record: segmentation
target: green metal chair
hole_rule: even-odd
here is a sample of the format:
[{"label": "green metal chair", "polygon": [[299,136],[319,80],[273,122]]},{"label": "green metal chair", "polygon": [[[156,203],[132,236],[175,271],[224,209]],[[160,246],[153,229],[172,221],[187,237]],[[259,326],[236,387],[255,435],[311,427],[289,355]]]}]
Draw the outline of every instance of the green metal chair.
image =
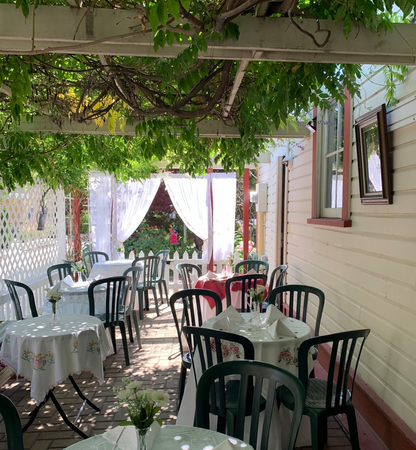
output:
[{"label": "green metal chair", "polygon": [[[304,285],[286,285],[277,287],[270,292],[268,299],[270,304],[277,304],[276,306],[283,312],[283,306],[282,297],[283,293],[289,293],[288,304],[288,316],[300,320],[306,323],[307,321],[307,314],[310,300],[314,299],[316,303],[313,307],[314,311],[316,308],[315,319],[314,335],[318,337],[325,301],[325,295],[323,291],[315,287]],[[317,360],[318,350],[317,346],[314,350],[312,355],[314,360]],[[314,372],[312,370],[312,376],[314,376]]]},{"label": "green metal chair", "polygon": [[[214,365],[222,362],[229,352],[244,359],[254,360],[255,351],[252,342],[246,337],[228,332],[202,327],[184,326],[182,330],[186,337],[191,356],[193,372],[196,386],[200,377],[206,370]],[[235,418],[238,400],[238,393],[240,385],[239,380],[228,380],[225,387],[226,391],[226,400],[227,408],[230,413],[229,417],[225,417],[219,413],[219,403],[210,398],[209,408],[211,413],[218,416],[217,430],[223,433],[226,431],[226,420],[229,432],[235,425]],[[263,411],[265,402],[262,398],[261,407]],[[250,415],[251,411],[247,410],[245,415]],[[242,348],[243,352],[241,352],[240,347]]]},{"label": "green metal chair", "polygon": [[241,299],[240,308],[236,308],[242,312],[249,312],[250,310],[249,303],[250,305],[250,299],[248,295],[248,289],[256,289],[257,285],[261,285],[266,286],[267,282],[267,275],[253,274],[247,274],[233,277],[226,280],[225,287],[227,307],[228,307],[232,304],[231,293],[233,291],[240,291],[241,295],[240,297]]},{"label": "green metal chair", "polygon": [[180,277],[182,281],[183,289],[191,289],[194,287],[193,284],[192,274],[194,273],[197,279],[202,276],[202,270],[198,265],[190,263],[178,263],[176,266]]},{"label": "green metal chair", "polygon": [[[131,278],[127,276],[116,276],[93,281],[88,288],[89,306],[89,314],[98,317],[103,323],[104,327],[110,329],[113,348],[115,353],[117,352],[115,334],[115,327],[118,326],[121,334],[126,365],[130,365],[124,313],[125,307],[125,301],[128,290],[130,286]],[[106,310],[105,314],[95,315],[95,305],[94,296],[96,287],[105,288],[106,304]],[[100,294],[103,292],[100,289]]]},{"label": "green metal chair", "polygon": [[[196,417],[195,426],[210,429],[209,415],[210,411],[206,405],[217,402],[219,415],[227,419],[235,418],[235,425],[231,430],[227,428],[227,434],[244,441],[244,435],[247,411],[250,411],[251,419],[249,423],[249,444],[255,449],[268,450],[270,428],[273,426],[272,421],[273,406],[275,402],[275,393],[277,385],[283,385],[292,393],[293,397],[294,412],[290,429],[290,435],[286,450],[293,450],[294,448],[302,416],[305,394],[304,388],[299,379],[285,370],[272,365],[258,361],[240,360],[220,363],[213,366],[205,371],[200,378],[196,395]],[[239,377],[239,385],[236,410],[227,404],[226,376]],[[265,397],[265,403],[263,409],[261,406],[262,392]],[[262,425],[259,420],[262,410],[263,418]],[[261,440],[258,446],[258,436]]]},{"label": "green metal chair", "polygon": [[109,257],[107,253],[99,251],[91,251],[87,252],[82,253],[82,259],[84,263],[86,271],[86,276],[88,277],[94,264],[97,262],[101,261],[105,261],[109,260]]},{"label": "green metal chair", "polygon": [[53,265],[47,268],[47,275],[51,288],[53,285],[53,276],[55,272],[58,272],[58,277],[60,281],[64,279],[67,275],[73,276],[72,266],[71,263],[63,263],[59,264]]},{"label": "green metal chair", "polygon": [[[286,274],[288,267],[288,265],[278,265],[272,272],[270,276],[268,290],[269,288],[269,293],[273,291],[274,288],[283,285]],[[269,304],[269,298],[268,298],[263,302],[262,307],[263,310],[267,309],[267,308]]]},{"label": "green metal chair", "polygon": [[131,277],[132,281],[130,289],[130,302],[126,305],[125,312],[129,332],[130,342],[134,342],[132,330],[132,326],[131,319],[133,318],[136,334],[137,342],[140,350],[142,348],[140,332],[138,321],[136,305],[136,295],[138,296],[137,288],[140,278],[140,276],[143,270],[142,266],[132,266],[124,271],[123,276],[127,276]]},{"label": "green metal chair", "polygon": [[139,296],[139,316],[141,320],[143,320],[144,314],[144,309],[149,310],[149,290],[152,290],[155,306],[156,313],[158,317],[159,315],[158,301],[156,287],[153,280],[153,275],[159,261],[159,256],[146,256],[148,257],[137,258],[133,261],[132,266],[140,265],[143,269],[142,276],[142,280],[137,283],[136,291],[138,292]]},{"label": "green metal chair", "polygon": [[[309,416],[311,422],[312,444],[312,450],[323,450],[324,444],[327,440],[327,417],[345,413],[347,417],[352,449],[360,450],[355,411],[352,401],[353,391],[357,368],[365,341],[370,332],[369,329],[357,330],[337,333],[324,336],[313,337],[301,343],[298,354],[299,372],[299,378],[306,391],[305,405],[303,414]],[[331,352],[327,379],[309,379],[308,363],[309,351],[320,344],[328,344],[332,347]],[[284,387],[279,387],[276,392],[278,400],[289,409],[293,410],[294,401],[290,392]]]},{"label": "green metal chair", "polygon": [[267,275],[268,275],[269,267],[269,263],[265,261],[257,260],[245,260],[238,262],[235,266],[235,273],[239,273],[241,272],[245,274],[246,273],[253,269],[254,269],[256,273]]},{"label": "green metal chair", "polygon": [[0,414],[3,418],[5,424],[7,443],[7,450],[24,450],[23,440],[23,436],[21,426],[20,418],[17,410],[15,406],[12,401],[3,394],[0,394]]},{"label": "green metal chair", "polygon": [[17,288],[21,288],[24,289],[28,298],[29,306],[31,311],[32,317],[37,317],[38,315],[33,292],[31,288],[26,284],[11,280],[5,280],[4,281],[7,287],[15,310],[16,320],[22,320],[24,317],[22,311],[19,295],[18,296]]},{"label": "green metal chair", "polygon": [[153,283],[158,286],[161,299],[161,303],[163,303],[163,292],[162,287],[164,288],[166,299],[167,304],[169,300],[166,280],[165,279],[165,270],[168,258],[170,254],[170,250],[160,250],[155,256],[159,256],[159,263],[155,266],[153,276]]},{"label": "green metal chair", "polygon": [[169,302],[177,332],[181,356],[181,368],[179,386],[178,402],[180,407],[184,391],[187,371],[191,366],[191,356],[189,352],[184,349],[182,338],[182,330],[183,326],[201,326],[203,322],[201,306],[203,302],[211,301],[215,303],[215,315],[222,313],[222,301],[218,294],[212,291],[204,289],[186,289],[175,293],[170,298]]}]

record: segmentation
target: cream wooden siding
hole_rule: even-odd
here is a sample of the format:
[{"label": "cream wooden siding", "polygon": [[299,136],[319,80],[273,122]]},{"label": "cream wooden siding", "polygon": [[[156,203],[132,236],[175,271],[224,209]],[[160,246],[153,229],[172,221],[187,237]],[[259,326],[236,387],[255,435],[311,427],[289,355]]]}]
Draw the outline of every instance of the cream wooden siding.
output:
[{"label": "cream wooden siding", "polygon": [[[320,334],[370,327],[371,332],[362,356],[359,372],[360,377],[387,403],[412,430],[416,431],[416,178],[416,70],[412,70],[405,85],[397,87],[396,96],[400,101],[396,106],[387,108],[389,136],[390,140],[394,197],[392,205],[361,205],[359,194],[355,137],[352,132],[351,180],[350,193],[352,227],[344,229],[324,226],[308,225],[305,221],[311,216],[312,174],[312,138],[303,141],[304,150],[295,149],[296,156],[289,172],[287,236],[288,283],[310,284],[324,290],[326,301]],[[363,83],[362,99],[354,99],[353,124],[356,118],[384,102],[383,75],[378,73]],[[316,309],[312,309],[309,321],[313,327]],[[266,233],[274,234],[271,225]]]},{"label": "cream wooden siding", "polygon": [[271,230],[275,230],[279,227],[277,221],[278,197],[277,193],[278,189],[278,181],[277,158],[273,158],[270,163],[262,165],[262,169],[259,171],[258,182],[261,183],[267,183],[268,187],[268,200],[267,213],[264,213],[264,252],[267,256],[271,272],[277,264],[276,259],[277,259],[276,252],[278,235],[269,231]]}]

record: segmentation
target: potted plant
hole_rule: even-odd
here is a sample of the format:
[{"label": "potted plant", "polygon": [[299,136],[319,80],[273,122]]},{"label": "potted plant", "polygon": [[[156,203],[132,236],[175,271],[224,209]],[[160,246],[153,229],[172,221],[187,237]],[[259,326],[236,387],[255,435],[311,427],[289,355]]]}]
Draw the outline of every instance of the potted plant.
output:
[{"label": "potted plant", "polygon": [[47,190],[43,192],[40,203],[40,209],[37,215],[37,221],[38,223],[37,230],[41,231],[44,230],[46,222],[47,217],[47,213],[48,211],[46,207],[45,200],[46,195],[50,189],[49,187]]}]

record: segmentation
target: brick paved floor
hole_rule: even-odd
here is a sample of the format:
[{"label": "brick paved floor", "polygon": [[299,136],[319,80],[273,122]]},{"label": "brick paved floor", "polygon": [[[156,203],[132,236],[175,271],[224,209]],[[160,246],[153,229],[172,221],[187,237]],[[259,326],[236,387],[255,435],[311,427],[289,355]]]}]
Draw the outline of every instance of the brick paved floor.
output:
[{"label": "brick paved floor", "polygon": [[[142,380],[145,386],[162,389],[169,392],[171,400],[167,408],[162,412],[161,416],[165,424],[176,424],[177,388],[179,377],[180,357],[175,328],[171,314],[166,304],[160,306],[160,317],[150,312],[141,324],[142,347],[140,351],[135,343],[129,345],[131,365],[125,366],[121,340],[117,341],[118,353],[107,358],[104,364],[105,370],[105,382],[101,387],[89,371],[74,377],[84,393],[101,408],[101,412],[93,412],[87,405],[81,417],[80,428],[89,436],[102,433],[115,426],[127,417],[125,409],[116,410],[113,387],[122,385],[122,378],[127,376]],[[49,401],[42,409],[35,421],[24,435],[24,445],[26,450],[60,450],[82,439],[64,424],[53,404]],[[24,380],[8,382],[0,391],[6,394],[17,406],[23,425],[27,418],[34,405],[29,396],[30,383]],[[61,403],[70,420],[74,420],[81,402],[68,380],[56,387],[55,394]],[[329,441],[326,450],[346,450],[351,448],[348,440],[334,419],[329,425]],[[3,428],[0,428],[0,450],[7,449]]]}]

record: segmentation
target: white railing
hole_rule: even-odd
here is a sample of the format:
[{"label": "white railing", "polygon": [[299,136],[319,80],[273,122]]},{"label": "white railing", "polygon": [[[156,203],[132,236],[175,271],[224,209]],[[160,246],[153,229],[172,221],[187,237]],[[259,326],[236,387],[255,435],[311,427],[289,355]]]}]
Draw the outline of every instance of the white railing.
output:
[{"label": "white railing", "polygon": [[[187,252],[184,253],[182,258],[180,258],[178,252],[175,252],[173,259],[168,259],[165,269],[165,279],[167,283],[168,292],[172,293],[182,289],[183,287],[175,264],[182,263],[192,263],[200,266],[203,274],[208,273],[208,264],[199,259],[196,251],[189,257]],[[35,303],[39,313],[42,312],[45,295],[45,288],[49,287],[49,283],[46,274],[45,275],[29,280],[22,281],[29,286],[33,290],[35,298]],[[15,319],[15,313],[12,306],[9,294],[3,293],[0,297],[0,321],[11,320]],[[21,289],[20,296],[22,311],[24,316],[30,316],[30,310],[27,297]],[[226,263],[225,260],[214,261],[214,270],[219,274]],[[234,257],[234,264],[240,260],[237,251]],[[145,256],[143,252],[140,252],[139,257]],[[150,251],[149,256],[154,255]]]}]

